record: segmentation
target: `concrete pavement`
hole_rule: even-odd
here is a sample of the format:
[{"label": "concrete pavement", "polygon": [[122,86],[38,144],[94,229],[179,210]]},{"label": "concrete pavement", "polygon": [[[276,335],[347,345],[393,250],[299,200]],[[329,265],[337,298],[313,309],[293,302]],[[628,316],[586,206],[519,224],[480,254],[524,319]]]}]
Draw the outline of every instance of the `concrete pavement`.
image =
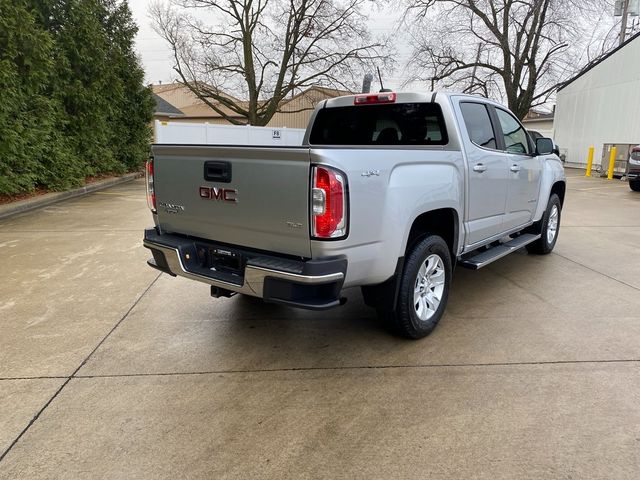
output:
[{"label": "concrete pavement", "polygon": [[263,304],[253,298],[210,299],[207,286],[163,275],[146,267],[147,252],[140,247],[142,229],[149,224],[141,180],[0,222],[0,409],[0,478],[453,478],[520,479],[579,478],[636,479],[640,477],[640,260],[640,197],[621,182],[582,178],[576,171],[570,176],[559,241],[553,255],[538,257],[519,252],[475,273],[458,268],[448,310],[434,334],[416,343],[392,337],[379,327],[357,290],[347,291],[348,304],[327,312],[310,312]]}]

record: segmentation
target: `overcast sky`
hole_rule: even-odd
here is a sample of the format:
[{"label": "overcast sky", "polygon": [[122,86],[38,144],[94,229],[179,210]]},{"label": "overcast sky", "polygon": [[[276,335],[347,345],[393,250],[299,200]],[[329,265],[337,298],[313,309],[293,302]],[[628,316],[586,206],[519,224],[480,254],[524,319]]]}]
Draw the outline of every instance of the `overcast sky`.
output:
[{"label": "overcast sky", "polygon": [[134,18],[138,25],[139,29],[136,41],[136,47],[142,61],[146,74],[146,79],[148,83],[168,82],[173,79],[172,68],[172,63],[170,59],[170,51],[165,42],[153,31],[147,10],[151,0],[129,0],[129,4],[133,14]]},{"label": "overcast sky", "polygon": [[[136,43],[136,47],[146,73],[146,83],[166,83],[176,80],[175,74],[172,70],[172,61],[170,57],[170,50],[165,41],[153,31],[148,14],[148,7],[155,0],[129,0],[130,8],[139,27]],[[397,66],[394,72],[383,74],[383,79],[386,87],[399,90],[408,77],[403,68],[410,57],[411,49],[406,40],[402,40],[402,36],[396,32],[393,37],[396,44],[396,60]],[[386,35],[392,33],[396,27],[400,13],[397,7],[399,1],[389,7],[385,10],[379,11],[374,8],[376,3],[372,2],[372,8],[369,14],[371,31],[375,34]],[[612,28],[614,19],[609,12],[610,9],[605,9],[598,20],[594,19],[585,34],[593,38],[596,31],[605,32]],[[430,85],[417,83],[404,86],[404,90],[415,89],[428,89]],[[580,61],[586,64],[588,57],[585,51]],[[638,17],[631,17],[630,21],[639,24]],[[378,89],[377,78],[373,86]]]},{"label": "overcast sky", "polygon": [[[175,80],[175,74],[172,70],[172,61],[170,57],[170,50],[165,41],[153,31],[147,10],[153,0],[129,0],[130,5],[134,18],[138,25],[139,29],[136,41],[136,47],[146,73],[146,83],[167,83]],[[397,21],[397,15],[390,11],[372,11],[369,15],[373,34],[387,34],[392,32]],[[385,87],[397,89],[403,83],[402,66],[410,54],[409,47],[405,45],[398,45],[400,52],[397,57],[398,67],[392,76],[384,77]]]}]

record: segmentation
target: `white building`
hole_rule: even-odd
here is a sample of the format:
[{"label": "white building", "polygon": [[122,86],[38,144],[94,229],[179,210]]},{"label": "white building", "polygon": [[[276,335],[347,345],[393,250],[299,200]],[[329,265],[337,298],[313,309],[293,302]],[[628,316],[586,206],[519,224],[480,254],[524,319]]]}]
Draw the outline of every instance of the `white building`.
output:
[{"label": "white building", "polygon": [[616,171],[623,169],[629,156],[630,146],[640,144],[640,32],[564,84],[558,91],[554,122],[554,139],[564,154],[568,165],[586,165],[589,147],[595,146],[594,165],[607,165],[611,147],[617,145]]}]

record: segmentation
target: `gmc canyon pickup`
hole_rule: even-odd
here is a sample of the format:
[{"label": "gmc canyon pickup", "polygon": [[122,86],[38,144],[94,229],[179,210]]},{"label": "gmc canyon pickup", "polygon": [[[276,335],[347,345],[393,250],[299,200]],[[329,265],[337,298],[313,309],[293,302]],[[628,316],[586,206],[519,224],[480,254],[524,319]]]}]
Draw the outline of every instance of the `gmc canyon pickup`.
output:
[{"label": "gmc canyon pickup", "polygon": [[385,92],[341,97],[320,102],[312,115],[301,147],[154,145],[147,166],[147,197],[156,227],[145,230],[144,245],[154,254],[148,265],[174,276],[178,275],[211,285],[212,296],[252,295],[270,302],[311,309],[325,309],[343,304],[342,289],[361,286],[364,299],[398,334],[415,339],[430,334],[445,311],[455,264],[476,270],[524,246],[533,254],[548,254],[556,244],[566,187],[564,171],[550,138],[533,141],[516,117],[500,104],[476,96],[448,93],[405,93]]}]

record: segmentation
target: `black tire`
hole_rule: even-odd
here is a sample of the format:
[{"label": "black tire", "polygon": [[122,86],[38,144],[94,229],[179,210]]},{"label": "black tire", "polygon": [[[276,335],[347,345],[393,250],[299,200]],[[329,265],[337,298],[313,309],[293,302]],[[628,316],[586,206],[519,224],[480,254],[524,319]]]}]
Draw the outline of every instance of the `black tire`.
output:
[{"label": "black tire", "polygon": [[640,191],[640,180],[629,180],[629,186],[632,191]]},{"label": "black tire", "polygon": [[[378,311],[380,316],[391,330],[401,336],[413,339],[418,339],[429,335],[439,322],[445,310],[448,298],[452,274],[452,264],[450,251],[446,243],[440,236],[430,235],[417,242],[407,256],[401,276],[397,302],[393,312]],[[444,281],[439,303],[433,312],[425,311],[427,305],[434,306],[433,297],[440,291],[438,286],[430,287],[432,283],[423,283],[424,292],[420,295],[426,299],[414,303],[414,294],[419,282],[418,274],[421,268],[430,257],[435,263],[435,268],[425,281],[431,282],[431,277],[439,277],[441,271],[444,276]],[[421,310],[426,318],[420,318],[415,307],[421,303]],[[426,296],[429,291],[431,295],[428,301]],[[441,264],[437,262],[436,258],[440,260]]]},{"label": "black tire", "polygon": [[[541,227],[539,231],[541,238],[527,245],[526,248],[529,253],[542,255],[550,253],[554,248],[559,234],[561,215],[561,203],[559,198],[556,194],[552,194],[549,199],[546,210],[541,221]],[[552,212],[557,208],[557,213],[555,233],[550,240],[549,232],[552,227]]]}]

